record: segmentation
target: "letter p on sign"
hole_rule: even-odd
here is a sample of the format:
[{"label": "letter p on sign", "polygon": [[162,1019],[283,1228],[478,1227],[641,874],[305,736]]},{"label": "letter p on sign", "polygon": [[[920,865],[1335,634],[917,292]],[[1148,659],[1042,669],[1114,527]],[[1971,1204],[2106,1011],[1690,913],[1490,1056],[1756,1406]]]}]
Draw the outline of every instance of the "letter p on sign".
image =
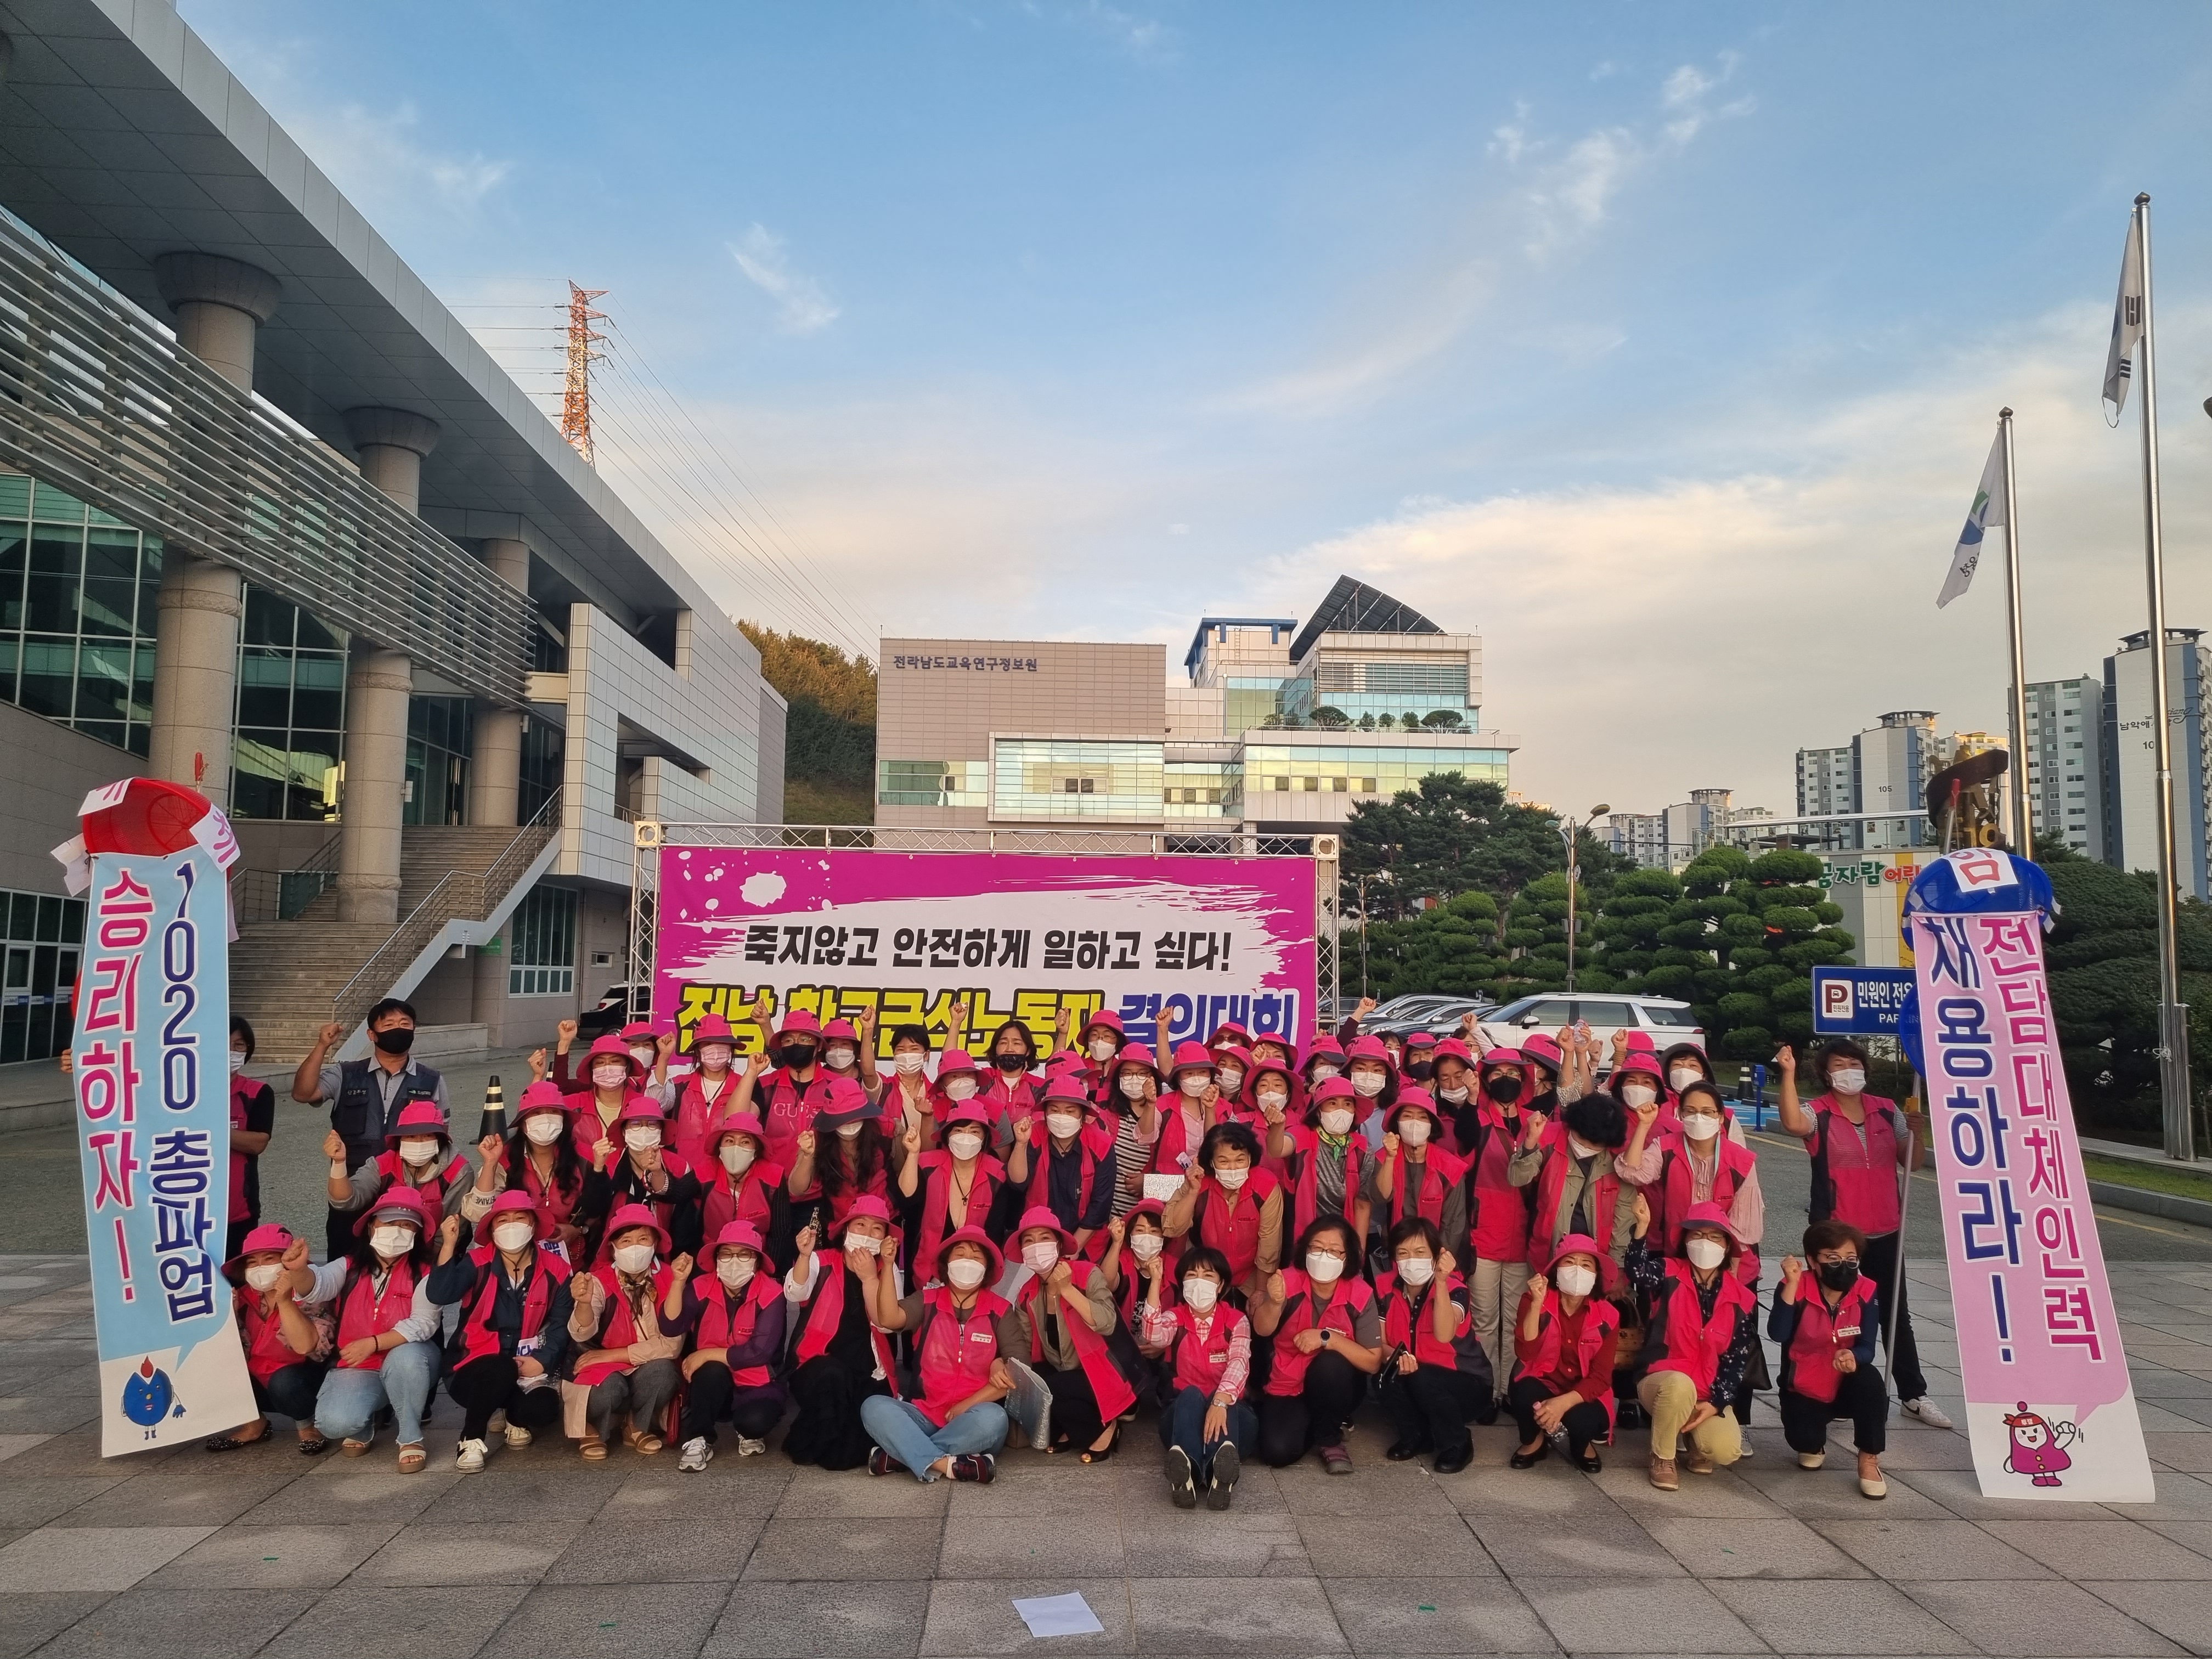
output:
[{"label": "letter p on sign", "polygon": [[1854,1012],[1854,985],[1850,981],[1844,979],[1829,979],[1821,981],[1822,1012],[1823,1019],[1848,1020]]}]

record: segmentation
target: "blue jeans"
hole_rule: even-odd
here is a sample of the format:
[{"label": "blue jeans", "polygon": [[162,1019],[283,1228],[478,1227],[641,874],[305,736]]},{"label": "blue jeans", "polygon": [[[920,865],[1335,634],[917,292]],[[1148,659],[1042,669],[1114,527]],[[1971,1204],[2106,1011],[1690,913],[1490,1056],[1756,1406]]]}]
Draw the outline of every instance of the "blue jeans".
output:
[{"label": "blue jeans", "polygon": [[386,1352],[380,1370],[333,1368],[324,1378],[316,1402],[315,1424],[326,1437],[362,1438],[376,1411],[388,1403],[395,1413],[400,1445],[418,1444],[422,1439],[422,1417],[440,1367],[441,1351],[436,1342],[410,1341]]},{"label": "blue jeans", "polygon": [[972,1406],[942,1427],[934,1426],[916,1406],[888,1395],[871,1395],[860,1402],[861,1424],[876,1444],[926,1483],[939,1478],[929,1468],[940,1458],[996,1451],[1005,1440],[1009,1418],[1001,1404],[988,1401]]},{"label": "blue jeans", "polygon": [[[1159,1418],[1159,1431],[1164,1445],[1181,1448],[1189,1458],[1195,1475],[1200,1483],[1206,1481],[1213,1454],[1223,1443],[1219,1439],[1208,1443],[1204,1438],[1204,1420],[1212,1401],[1209,1392],[1195,1387],[1186,1387],[1178,1391]],[[1252,1408],[1241,1401],[1227,1407],[1227,1440],[1236,1445],[1241,1455],[1249,1455],[1256,1433],[1257,1418]]]}]

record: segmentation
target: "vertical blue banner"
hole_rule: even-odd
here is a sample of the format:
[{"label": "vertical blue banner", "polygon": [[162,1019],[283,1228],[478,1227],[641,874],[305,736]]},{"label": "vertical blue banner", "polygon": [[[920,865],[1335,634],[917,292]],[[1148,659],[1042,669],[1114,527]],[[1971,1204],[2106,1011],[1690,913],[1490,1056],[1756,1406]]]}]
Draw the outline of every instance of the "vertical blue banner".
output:
[{"label": "vertical blue banner", "polygon": [[233,1320],[232,1287],[222,1273],[229,1190],[228,905],[222,871],[207,852],[196,847],[174,854],[94,854],[72,1055],[100,1363],[104,1456],[166,1444],[233,1427],[255,1416],[251,1384]]}]

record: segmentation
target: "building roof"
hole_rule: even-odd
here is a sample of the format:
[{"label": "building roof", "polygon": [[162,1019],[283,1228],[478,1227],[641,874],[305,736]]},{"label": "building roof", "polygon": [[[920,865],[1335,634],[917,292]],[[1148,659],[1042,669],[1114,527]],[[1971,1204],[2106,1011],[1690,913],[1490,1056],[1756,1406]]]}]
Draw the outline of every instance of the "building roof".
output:
[{"label": "building roof", "polygon": [[1194,674],[1200,658],[1203,655],[1209,631],[1220,627],[1266,627],[1271,630],[1271,643],[1276,642],[1278,635],[1296,629],[1297,623],[1297,618],[1208,617],[1201,617],[1185,660],[1186,671]]},{"label": "building roof", "polygon": [[1413,608],[1371,586],[1346,575],[1341,575],[1292,642],[1289,652],[1293,663],[1303,660],[1324,633],[1440,634],[1445,630]]},{"label": "building roof", "polygon": [[618,617],[711,604],[696,580],[559,434],[556,428],[168,4],[139,0],[0,0],[0,25],[14,47],[0,94],[0,203],[156,319],[170,319],[151,268],[157,255],[182,250],[219,254],[265,270],[283,285],[278,308],[257,338],[254,391],[343,453],[351,453],[343,417],[349,408],[384,405],[417,412],[439,424],[440,441],[422,468],[422,515],[454,537],[509,536],[525,539],[569,586]]}]

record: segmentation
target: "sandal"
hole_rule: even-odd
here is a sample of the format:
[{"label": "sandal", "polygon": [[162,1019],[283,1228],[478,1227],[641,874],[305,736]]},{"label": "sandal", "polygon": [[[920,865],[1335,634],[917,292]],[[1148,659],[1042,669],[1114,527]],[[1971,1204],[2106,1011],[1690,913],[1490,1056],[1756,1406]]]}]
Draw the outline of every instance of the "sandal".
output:
[{"label": "sandal", "polygon": [[371,1448],[373,1443],[369,1440],[349,1437],[342,1441],[340,1449],[343,1455],[348,1457],[357,1458],[365,1455]]},{"label": "sandal", "polygon": [[629,1443],[640,1455],[653,1456],[664,1449],[665,1443],[659,1434],[647,1432],[638,1436]]},{"label": "sandal", "polygon": [[204,1450],[216,1454],[231,1452],[265,1442],[272,1432],[267,1419],[258,1419],[258,1433],[250,1437],[243,1437],[235,1431],[210,1437],[204,1443]]},{"label": "sandal", "polygon": [[398,1456],[398,1469],[402,1474],[414,1474],[421,1472],[427,1463],[427,1450],[421,1443],[400,1446]]},{"label": "sandal", "polygon": [[331,1443],[327,1437],[318,1436],[312,1439],[302,1439],[298,1442],[298,1449],[301,1455],[310,1457],[319,1456],[329,1449]]},{"label": "sandal", "polygon": [[1086,1449],[1081,1454],[1079,1462],[1086,1465],[1103,1463],[1111,1459],[1118,1449],[1121,1435],[1121,1425],[1118,1420],[1109,1427],[1109,1437],[1103,1449]]},{"label": "sandal", "polygon": [[595,1433],[587,1433],[580,1443],[580,1455],[586,1461],[605,1461],[608,1455],[608,1449],[601,1438]]}]

